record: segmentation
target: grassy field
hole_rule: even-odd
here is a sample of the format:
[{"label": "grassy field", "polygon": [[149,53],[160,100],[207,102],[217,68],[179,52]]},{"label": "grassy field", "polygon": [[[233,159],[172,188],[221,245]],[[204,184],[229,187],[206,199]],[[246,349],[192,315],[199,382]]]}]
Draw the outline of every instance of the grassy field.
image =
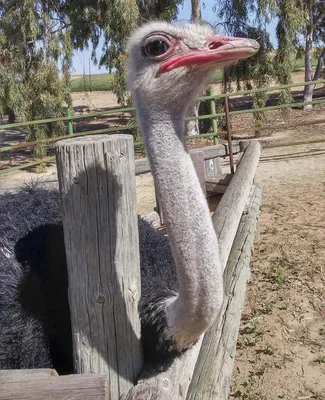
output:
[{"label": "grassy field", "polygon": [[[295,62],[294,68],[293,72],[295,72],[300,69],[304,68],[305,64],[305,62],[304,58],[299,58],[301,59],[296,59]],[[315,67],[317,66],[318,58],[314,52],[312,62],[313,67]]]},{"label": "grassy field", "polygon": [[72,76],[72,80],[71,85],[73,92],[86,91],[104,91],[111,90],[112,86],[113,74],[103,73],[104,74],[99,74],[88,76],[90,75],[78,76]]},{"label": "grassy field", "polygon": [[[103,74],[99,74],[88,76],[90,75],[79,75],[71,77],[71,82],[72,92],[93,91],[106,91],[112,89],[112,82],[114,74],[104,73]],[[215,76],[215,80],[216,82],[221,80],[222,76],[222,72],[217,72]]]}]

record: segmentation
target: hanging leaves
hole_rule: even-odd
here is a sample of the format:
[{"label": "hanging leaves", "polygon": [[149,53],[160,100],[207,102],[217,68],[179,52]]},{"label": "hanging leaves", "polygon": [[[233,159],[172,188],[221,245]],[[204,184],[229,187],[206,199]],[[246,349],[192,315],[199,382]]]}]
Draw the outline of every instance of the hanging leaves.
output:
[{"label": "hanging leaves", "polygon": [[[33,120],[57,117],[62,116],[62,106],[71,104],[69,73],[65,74],[64,79],[60,79],[57,63],[60,62],[61,67],[65,67],[66,71],[70,69],[73,49],[65,19],[61,19],[58,13],[58,6],[55,2],[22,0],[0,0],[0,113],[2,117],[7,113],[13,117],[18,115],[20,119]],[[57,123],[28,128],[30,133],[26,136],[27,140],[34,140],[62,134],[66,128],[61,124]],[[44,149],[36,149],[36,155],[43,155]]]}]

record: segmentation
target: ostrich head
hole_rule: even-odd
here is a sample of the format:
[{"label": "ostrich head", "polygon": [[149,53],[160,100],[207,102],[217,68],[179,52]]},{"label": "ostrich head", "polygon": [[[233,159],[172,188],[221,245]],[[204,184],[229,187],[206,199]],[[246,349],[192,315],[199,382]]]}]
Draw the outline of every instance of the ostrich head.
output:
[{"label": "ostrich head", "polygon": [[186,113],[186,107],[204,88],[209,81],[213,72],[241,59],[247,58],[255,54],[259,48],[258,42],[251,39],[220,36],[215,34],[210,26],[193,24],[175,25],[163,22],[153,22],[145,25],[141,28],[130,38],[127,48],[129,58],[128,83],[133,95],[135,103],[142,102],[150,104],[151,109],[156,106],[171,107],[179,111],[183,109]]}]

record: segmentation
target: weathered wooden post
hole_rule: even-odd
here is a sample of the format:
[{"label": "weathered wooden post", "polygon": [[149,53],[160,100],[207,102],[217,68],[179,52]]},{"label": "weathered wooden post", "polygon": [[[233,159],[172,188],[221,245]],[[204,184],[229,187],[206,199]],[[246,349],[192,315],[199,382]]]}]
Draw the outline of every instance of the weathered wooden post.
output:
[{"label": "weathered wooden post", "polygon": [[138,312],[138,303],[140,296],[140,272],[138,227],[136,207],[136,191],[133,140],[131,135],[100,135],[93,137],[81,137],[57,142],[57,160],[58,176],[62,202],[64,235],[68,267],[69,289],[69,299],[71,314],[75,373],[105,373],[109,375],[110,389],[110,400],[116,400],[133,385],[142,368],[142,353],[140,341],[140,324]]}]

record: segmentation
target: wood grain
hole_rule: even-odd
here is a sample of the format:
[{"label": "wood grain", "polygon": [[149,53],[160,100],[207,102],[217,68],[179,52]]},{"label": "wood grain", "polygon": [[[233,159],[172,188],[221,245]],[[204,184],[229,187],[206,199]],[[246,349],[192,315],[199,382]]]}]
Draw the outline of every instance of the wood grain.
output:
[{"label": "wood grain", "polygon": [[213,180],[217,178],[217,176],[221,175],[222,173],[221,157],[217,157],[216,158],[212,158],[207,160],[205,160],[205,174],[206,180]]},{"label": "wood grain", "polygon": [[255,175],[260,155],[260,143],[251,140],[247,146],[235,173],[212,218],[219,241],[220,255],[222,265],[226,266],[227,259],[235,237],[242,214],[248,201],[251,189],[253,185]]},{"label": "wood grain", "polygon": [[109,379],[107,374],[83,374],[81,375],[53,376],[27,380],[10,380],[6,382],[0,381],[0,400],[45,400],[49,399],[54,400],[110,400],[109,393]]},{"label": "wood grain", "polygon": [[58,376],[57,372],[53,369],[22,369],[20,370],[0,370],[0,384],[12,381],[20,381],[33,379],[44,378],[52,376]]},{"label": "wood grain", "polygon": [[205,182],[208,195],[212,195],[218,193],[225,193],[230,183],[232,178],[235,175],[228,173],[230,174],[225,174],[217,175],[214,179],[210,178]]},{"label": "wood grain", "polygon": [[59,184],[62,202],[64,235],[67,257],[69,284],[69,299],[71,314],[75,372],[80,373],[108,373],[111,399],[116,399],[133,385],[142,367],[142,355],[140,339],[140,324],[138,312],[138,303],[140,296],[140,271],[138,225],[136,209],[136,192],[133,143],[132,135],[101,135],[68,139],[57,143],[57,163]]}]

